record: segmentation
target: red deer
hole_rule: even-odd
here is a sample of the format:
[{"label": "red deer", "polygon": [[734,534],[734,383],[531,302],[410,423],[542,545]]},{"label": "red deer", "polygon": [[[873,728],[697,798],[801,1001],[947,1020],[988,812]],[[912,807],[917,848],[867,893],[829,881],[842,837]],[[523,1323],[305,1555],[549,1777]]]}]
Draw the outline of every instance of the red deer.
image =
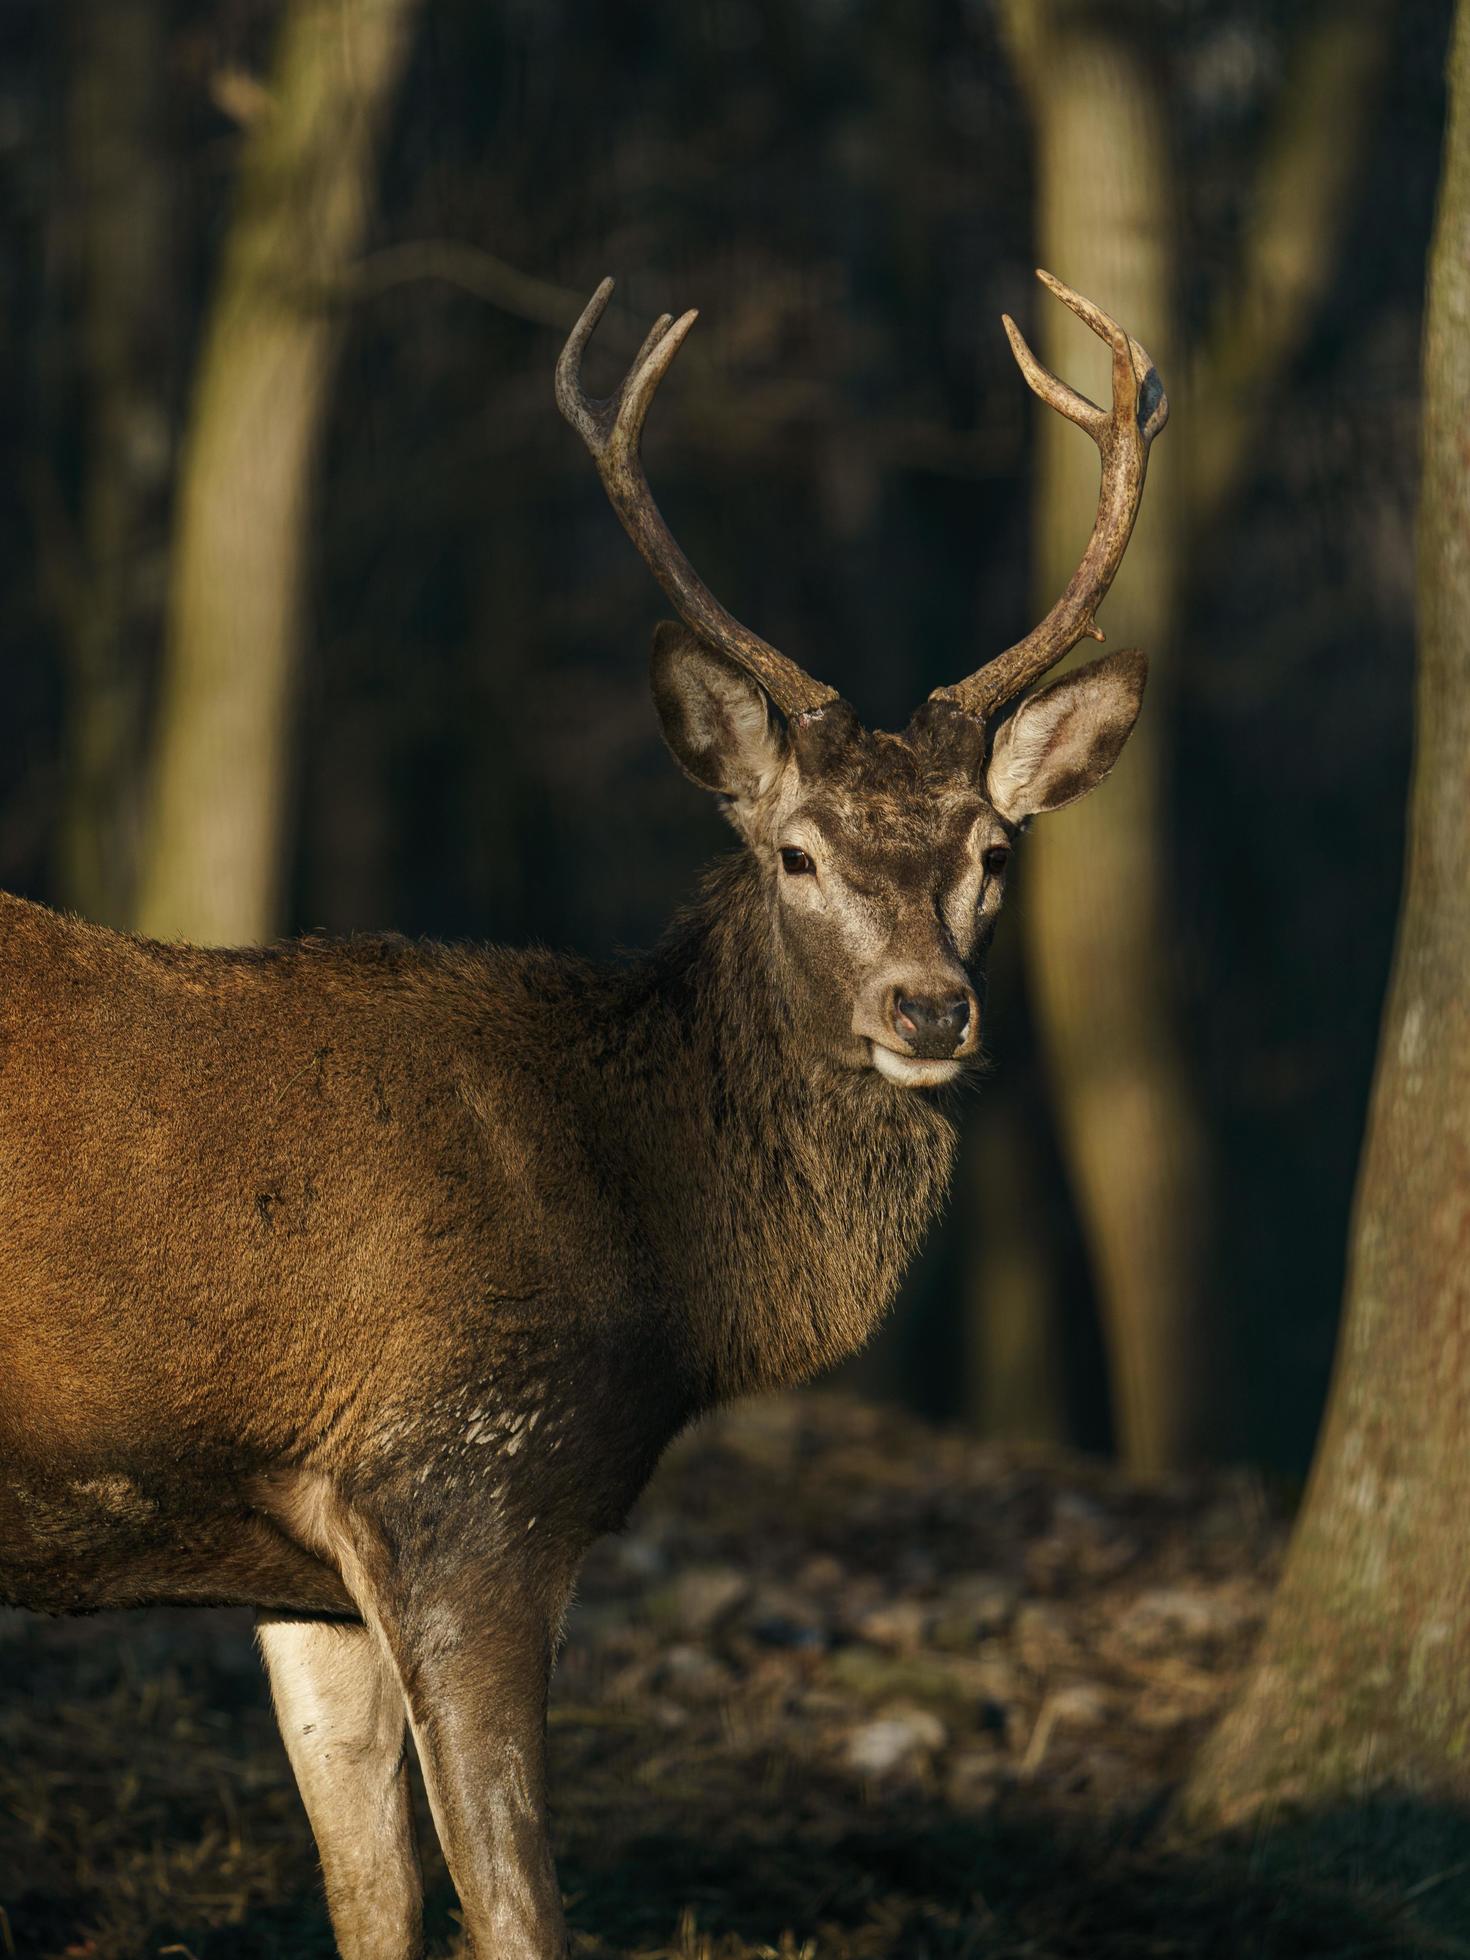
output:
[{"label": "red deer", "polygon": [[1167,400],[1143,349],[1089,301],[1044,275],[1048,287],[1112,348],[1112,406],[1097,408],[1040,366],[1011,321],[1005,327],[1031,389],[1092,436],[1103,457],[1097,524],[1074,578],[1045,620],[1019,643],[920,706],[902,735],[865,731],[847,703],[726,613],[698,578],[655,508],[638,456],[646,410],[696,316],[659,320],[615,397],[596,403],[580,387],[581,356],[611,291],[600,286],[561,354],[556,393],[624,525],[681,618],[654,636],[651,685],[667,743],[684,772],[719,799],[741,842],[650,955],[606,968],[547,953],[358,939],[222,952],[146,942],[0,898],[0,1601],[58,1613],[172,1602],[253,1605],[284,1739],[318,1843],[335,1935],[347,1960],[403,1960],[421,1951],[420,1884],[406,1765],[411,1734],[470,1939],[486,1960],[540,1960],[564,1952],[565,1926],[545,1825],[544,1706],[563,1610],[589,1542],[620,1524],[675,1432],[722,1399],[807,1378],[859,1348],[883,1312],[947,1185],[954,1134],[941,1092],[980,1052],[977,983],[1016,838],[1031,816],[1075,800],[1107,774],[1136,719],[1146,674],[1141,653],[1104,656],[1003,711],[1087,633],[1124,552]]}]

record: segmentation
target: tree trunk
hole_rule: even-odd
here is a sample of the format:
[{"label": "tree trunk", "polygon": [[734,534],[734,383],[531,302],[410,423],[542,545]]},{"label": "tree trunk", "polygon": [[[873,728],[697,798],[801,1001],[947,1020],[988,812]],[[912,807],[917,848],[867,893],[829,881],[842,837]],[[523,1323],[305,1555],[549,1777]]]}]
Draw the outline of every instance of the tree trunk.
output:
[{"label": "tree trunk", "polygon": [[1070,1330],[1051,1214],[1066,1201],[1057,1190],[1044,1125],[1048,1120],[1040,1067],[1027,1037],[1022,950],[1018,935],[1002,933],[991,954],[983,1019],[999,1029],[996,1074],[985,1083],[968,1120],[956,1173],[956,1206],[974,1225],[965,1235],[961,1282],[964,1290],[963,1359],[964,1416],[981,1436],[1057,1446],[1078,1442],[1071,1411]]},{"label": "tree trunk", "polygon": [[1222,291],[1190,367],[1187,421],[1180,444],[1187,472],[1187,521],[1190,546],[1212,547],[1235,497],[1249,484],[1254,454],[1263,440],[1276,395],[1312,327],[1335,273],[1352,191],[1362,172],[1378,88],[1388,64],[1392,10],[1388,0],[1325,0],[1306,21],[1293,48],[1274,119],[1262,139],[1239,264]]},{"label": "tree trunk", "polygon": [[1470,0],[1460,0],[1450,62],[1450,116],[1428,287],[1419,555],[1419,662],[1405,894],[1358,1188],[1344,1323],[1324,1433],[1257,1665],[1240,1701],[1202,1754],[1187,1800],[1195,1814],[1230,1821],[1269,1801],[1336,1799],[1378,1789],[1470,1802],[1470,1572],[1464,1543],[1470,1490],[1470,924],[1470,702]]},{"label": "tree trunk", "polygon": [[[66,657],[63,782],[57,873],[63,902],[100,922],[122,926],[129,920],[138,838],[146,646],[155,645],[161,609],[154,596],[162,552],[163,500],[171,461],[168,412],[157,386],[168,330],[169,189],[160,137],[166,52],[159,0],[82,0],[70,10],[68,44],[73,79],[68,105],[67,138],[85,394],[85,464],[74,552],[54,567],[52,581]],[[59,507],[46,513],[47,523],[70,529]]]},{"label": "tree trunk", "polygon": [[292,695],[299,658],[312,470],[324,420],[345,279],[364,232],[376,142],[404,55],[417,0],[289,0],[269,100],[246,139],[239,194],[202,357],[180,490],[151,815],[136,920],[144,932],[215,942],[261,940],[279,927]]},{"label": "tree trunk", "polygon": [[[1200,1452],[1208,1375],[1198,1310],[1204,1189],[1203,1150],[1176,1032],[1165,883],[1164,740],[1177,605],[1180,528],[1168,435],[1151,457],[1149,487],[1129,551],[1104,612],[1111,643],[1143,645],[1152,660],[1149,700],[1118,771],[1084,806],[1042,820],[1028,841],[1021,907],[1041,1035],[1063,1147],[1090,1247],[1109,1354],[1116,1429],[1122,1456],[1136,1470],[1156,1470]],[[1086,6],[1037,7],[1015,0],[1011,31],[1033,82],[1040,260],[1115,315],[1159,358],[1168,382],[1170,349],[1177,346],[1173,292],[1174,217],[1169,192],[1172,170],[1158,85],[1143,52]],[[1095,450],[1065,420],[1047,413],[1041,421],[1035,532],[1038,617],[1066,584],[1090,531],[1096,507],[1098,466]],[[1036,317],[1042,359],[1098,399],[1108,399],[1106,353],[1064,309],[1043,300]]]},{"label": "tree trunk", "polygon": [[[1104,616],[1111,641],[1140,643],[1152,657],[1150,700],[1119,771],[1084,809],[1045,820],[1029,842],[1020,907],[1055,1114],[1089,1245],[1108,1346],[1116,1428],[1124,1458],[1144,1471],[1204,1455],[1229,1429],[1223,1343],[1206,1291],[1207,1151],[1184,1058],[1166,899],[1165,739],[1173,658],[1195,541],[1212,537],[1245,481],[1259,433],[1329,282],[1390,17],[1385,0],[1349,0],[1314,11],[1298,35],[1274,120],[1264,136],[1240,259],[1193,360],[1184,348],[1171,285],[1179,244],[1162,90],[1142,45],[1100,0],[1007,0],[1002,17],[1036,131],[1039,253],[1045,263],[1105,305],[1157,355],[1181,413],[1152,458],[1145,508]],[[1094,508],[1097,463],[1076,433],[1051,415],[1043,419],[1037,489],[1038,609],[1048,606],[1074,566]],[[1046,361],[1107,394],[1106,358],[1059,309],[1043,304],[1037,316]],[[1011,1325],[1009,1366],[1040,1382],[1046,1362],[1025,1335],[1049,1321],[1033,1307]],[[980,1227],[982,1290],[1006,1278],[991,1271],[989,1209]]]}]

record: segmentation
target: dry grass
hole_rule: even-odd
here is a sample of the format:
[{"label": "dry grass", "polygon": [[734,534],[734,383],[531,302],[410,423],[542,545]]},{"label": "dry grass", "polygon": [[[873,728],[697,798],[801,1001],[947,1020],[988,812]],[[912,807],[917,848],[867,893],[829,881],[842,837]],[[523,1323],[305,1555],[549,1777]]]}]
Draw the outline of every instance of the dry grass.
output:
[{"label": "dry grass", "polygon": [[[585,1960],[975,1960],[1220,1955],[1395,1955],[1465,1952],[1446,1913],[1422,1914],[1456,1894],[1454,1830],[1435,1851],[1442,1866],[1392,1864],[1290,1828],[1245,1844],[1191,1843],[1167,1825],[1168,1795],[1247,1659],[1279,1555],[1281,1525],[1249,1481],[1214,1480],[1141,1488],[1096,1465],[979,1447],[827,1395],[753,1406],[709,1426],[675,1452],[624,1537],[601,1548],[589,1567],[556,1686],[552,1724],[558,1847],[577,1953]],[[203,1960],[315,1960],[332,1952],[310,1841],[272,1725],[244,1614],[111,1615],[72,1623],[0,1618],[0,1954],[122,1960],[172,1954]],[[453,1897],[438,1865],[431,1867],[431,1930],[438,1952],[455,1948]]]}]

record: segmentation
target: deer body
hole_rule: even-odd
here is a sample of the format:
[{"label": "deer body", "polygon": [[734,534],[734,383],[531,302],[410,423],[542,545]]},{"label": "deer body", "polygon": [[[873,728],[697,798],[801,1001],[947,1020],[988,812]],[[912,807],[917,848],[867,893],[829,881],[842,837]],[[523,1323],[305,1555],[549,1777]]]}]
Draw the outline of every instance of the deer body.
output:
[{"label": "deer body", "polygon": [[886,1304],[946,1182],[952,1128],[943,1113],[881,1081],[793,1067],[767,1006],[751,864],[738,860],[654,956],[604,970],[542,953],[456,950],[371,939],[234,954],[155,946],[0,898],[0,1438],[0,1598],[55,1610],[191,1601],[352,1612],[339,1578],[292,1526],[278,1493],[305,1472],[377,1505],[498,1492],[475,1522],[520,1557],[576,1559],[592,1537],[618,1524],[669,1438],[693,1415],[732,1395],[805,1378],[857,1348]]},{"label": "deer body", "polygon": [[959,687],[937,692],[899,736],[866,731],[848,706],[723,612],[667,535],[636,462],[642,415],[693,319],[658,323],[619,395],[600,405],[582,395],[577,370],[606,286],[571,337],[557,375],[561,407],[588,443],[613,504],[685,621],[657,632],[651,680],[666,739],[686,774],[719,796],[743,844],[649,957],[606,968],[544,953],[412,945],[389,937],[218,953],[141,942],[0,896],[0,1602],[63,1611],[164,1602],[254,1605],[284,1739],[320,1848],[335,1934],[346,1960],[411,1960],[421,1952],[420,1884],[405,1761],[411,1732],[472,1947],[487,1960],[547,1960],[565,1947],[545,1820],[544,1703],[561,1617],[586,1546],[623,1519],[672,1435],[717,1401],[806,1378],[857,1349],[882,1313],[946,1188],[954,1132],[938,1092],[979,1054],[979,981],[1013,841],[1030,816],[1079,797],[1112,767],[1142,699],[1142,656],[1114,654],[994,715],[1082,635],[1122,553],[1164,401],[1147,355],[1085,300],[1054,287],[1114,348],[1114,409],[1084,404],[1013,342],[1032,387],[1096,436],[1105,462],[1098,525],[1079,574],[1043,626]]}]

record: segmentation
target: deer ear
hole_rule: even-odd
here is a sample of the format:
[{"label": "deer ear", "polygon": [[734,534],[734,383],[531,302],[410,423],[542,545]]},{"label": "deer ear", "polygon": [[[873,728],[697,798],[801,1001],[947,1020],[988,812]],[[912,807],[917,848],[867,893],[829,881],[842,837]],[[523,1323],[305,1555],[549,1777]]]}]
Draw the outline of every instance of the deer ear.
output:
[{"label": "deer ear", "polygon": [[666,743],[684,772],[699,785],[742,803],[755,802],[772,783],[786,758],[786,739],[767,695],[753,678],[682,626],[666,620],[656,628],[651,659],[652,690]]},{"label": "deer ear", "polygon": [[996,734],[987,775],[986,794],[998,813],[1010,823],[1062,807],[1092,790],[1109,773],[1137,719],[1147,674],[1147,657],[1139,651],[1123,651],[1097,659],[1026,699]]}]

